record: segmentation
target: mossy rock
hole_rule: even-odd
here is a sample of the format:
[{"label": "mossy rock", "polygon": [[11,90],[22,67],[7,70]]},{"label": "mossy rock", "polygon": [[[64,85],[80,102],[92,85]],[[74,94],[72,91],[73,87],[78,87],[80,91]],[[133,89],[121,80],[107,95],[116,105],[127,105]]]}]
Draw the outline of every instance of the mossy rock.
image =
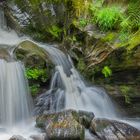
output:
[{"label": "mossy rock", "polygon": [[11,59],[11,57],[7,50],[3,48],[0,48],[0,59],[5,59],[3,60],[10,61]]},{"label": "mossy rock", "polygon": [[45,129],[48,139],[53,140],[84,140],[85,133],[84,132],[84,127],[80,124],[74,119],[78,117],[77,111],[76,113],[74,110],[66,110],[66,111],[50,114],[39,116],[36,120],[37,126],[42,128]]},{"label": "mossy rock", "polygon": [[48,86],[46,85],[49,85],[49,82],[51,78],[52,72],[53,67],[54,67],[48,56],[47,52],[37,44],[31,41],[27,40],[26,40],[22,42],[17,46],[17,47],[14,52],[18,60],[21,60],[25,65],[26,71],[26,75],[29,81],[30,91],[31,89],[32,96],[36,96],[40,93],[44,92]]}]

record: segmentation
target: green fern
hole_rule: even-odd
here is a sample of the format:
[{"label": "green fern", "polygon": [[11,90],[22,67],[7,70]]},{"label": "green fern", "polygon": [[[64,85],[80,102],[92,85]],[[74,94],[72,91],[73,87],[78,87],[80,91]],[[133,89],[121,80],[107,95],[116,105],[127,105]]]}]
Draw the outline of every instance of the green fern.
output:
[{"label": "green fern", "polygon": [[130,2],[128,7],[127,14],[132,24],[133,29],[137,29],[140,28],[140,1],[136,1],[138,2]]},{"label": "green fern", "polygon": [[105,77],[106,78],[112,75],[112,70],[107,66],[106,66],[102,69],[102,73]]}]

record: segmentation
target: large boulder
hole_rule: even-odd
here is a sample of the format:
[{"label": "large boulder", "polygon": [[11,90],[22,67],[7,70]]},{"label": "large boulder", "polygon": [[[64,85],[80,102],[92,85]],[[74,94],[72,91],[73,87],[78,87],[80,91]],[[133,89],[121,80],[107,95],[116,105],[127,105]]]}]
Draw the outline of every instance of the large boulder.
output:
[{"label": "large boulder", "polygon": [[104,140],[139,140],[140,138],[140,131],[137,129],[125,123],[113,120],[103,119],[93,119],[91,125],[90,129],[92,133],[98,137],[99,139]]},{"label": "large boulder", "polygon": [[84,130],[84,126],[83,126],[77,121],[79,117],[78,113],[76,111],[72,110],[66,110],[61,112],[49,114],[47,115],[43,115],[39,116],[36,120],[37,126],[45,130],[46,133],[49,140],[84,140],[85,134]]}]

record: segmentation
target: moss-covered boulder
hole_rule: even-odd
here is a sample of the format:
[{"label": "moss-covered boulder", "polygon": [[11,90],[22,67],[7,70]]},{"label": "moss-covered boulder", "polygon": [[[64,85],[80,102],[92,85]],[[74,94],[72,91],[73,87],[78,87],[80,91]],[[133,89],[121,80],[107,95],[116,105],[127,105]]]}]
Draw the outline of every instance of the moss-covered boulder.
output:
[{"label": "moss-covered boulder", "polygon": [[10,61],[11,57],[9,53],[6,49],[2,48],[0,48],[0,59],[5,59],[6,61]]},{"label": "moss-covered boulder", "polygon": [[37,126],[43,128],[45,131],[49,140],[84,140],[85,135],[84,132],[84,128],[81,124],[76,121],[78,117],[78,115],[76,111],[71,110],[67,110],[67,111],[60,112],[58,113],[50,114],[39,116],[36,120]]}]

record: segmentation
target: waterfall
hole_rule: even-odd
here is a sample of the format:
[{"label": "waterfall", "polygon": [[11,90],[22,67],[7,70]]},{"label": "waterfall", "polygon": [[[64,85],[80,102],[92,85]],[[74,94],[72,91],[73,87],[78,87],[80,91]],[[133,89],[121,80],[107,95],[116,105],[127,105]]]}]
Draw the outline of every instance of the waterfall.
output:
[{"label": "waterfall", "polygon": [[7,45],[12,46],[16,45],[24,39],[26,38],[24,37],[19,38],[19,37],[15,31],[7,27],[6,20],[5,19],[4,12],[2,7],[0,7],[0,45]]},{"label": "waterfall", "polygon": [[0,45],[1,51],[4,47],[5,53],[5,55],[2,50],[3,57],[1,58],[6,58],[8,55],[8,62],[2,59],[0,59],[0,125],[3,127],[11,127],[15,125],[20,122],[24,121],[30,118],[31,114],[32,107],[32,103],[31,98],[29,92],[27,80],[25,77],[25,69],[22,63],[14,60],[11,51],[14,45],[15,45],[21,40],[15,32],[7,28],[6,21],[4,16],[4,12],[1,6],[0,8]]},{"label": "waterfall", "polygon": [[24,66],[19,62],[7,62],[4,60],[0,60],[0,124],[4,126],[14,126],[16,123],[27,120],[31,116],[32,104],[31,98],[29,92],[27,81],[24,74],[25,72]]},{"label": "waterfall", "polygon": [[7,27],[6,22],[4,15],[4,13],[2,7],[0,7],[0,139],[3,140],[8,140],[12,135],[17,134],[23,134],[23,135],[27,134],[27,136],[32,134],[30,133],[36,133],[36,131],[34,132],[34,128],[32,126],[31,114],[33,108],[32,99],[29,92],[28,82],[25,76],[25,70],[24,65],[20,62],[15,60],[13,53],[13,51],[16,46],[22,39],[23,38],[19,38],[15,31],[12,30]]},{"label": "waterfall", "polygon": [[[61,51],[54,46],[50,45],[44,45],[42,46],[46,51],[46,53],[49,53],[49,56],[52,61],[55,65],[55,71],[53,76],[51,82],[50,90],[45,93],[45,95],[41,95],[37,100],[38,104],[40,101],[44,102],[44,106],[50,103],[50,108],[46,111],[57,111],[55,112],[65,109],[70,109],[81,110],[90,111],[94,112],[96,117],[102,117],[113,118],[117,117],[117,114],[114,106],[110,99],[104,90],[100,88],[94,87],[96,86],[91,86],[87,84],[86,83],[82,77],[75,68],[73,64],[72,65],[72,60]],[[35,112],[45,111],[47,110],[42,110],[44,109],[40,107],[35,109]],[[44,98],[45,96],[46,94],[46,98]]]}]

